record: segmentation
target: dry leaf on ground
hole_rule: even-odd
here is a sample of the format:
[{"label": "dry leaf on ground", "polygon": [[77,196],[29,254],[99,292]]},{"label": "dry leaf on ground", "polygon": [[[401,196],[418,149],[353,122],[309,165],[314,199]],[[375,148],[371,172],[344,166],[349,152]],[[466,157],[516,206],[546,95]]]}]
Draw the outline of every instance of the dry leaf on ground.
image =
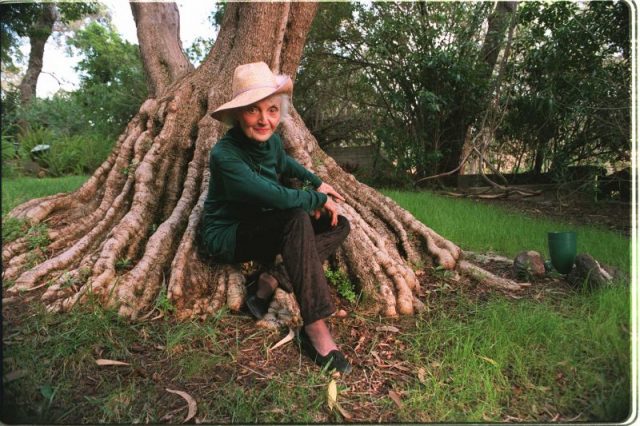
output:
[{"label": "dry leaf on ground", "polygon": [[97,361],[96,359],[96,364],[100,366],[127,366],[131,364],[125,362],[113,360],[105,359],[98,359]]},{"label": "dry leaf on ground", "polygon": [[344,418],[348,420],[352,420],[352,415],[341,407],[337,400],[337,387],[336,383],[333,378],[328,385],[328,406],[330,410],[336,409],[342,416]]},{"label": "dry leaf on ground", "polygon": [[421,366],[418,370],[418,377],[419,381],[423,384],[426,384],[426,370],[422,367]]},{"label": "dry leaf on ground", "polygon": [[334,409],[337,402],[337,386],[335,380],[332,379],[329,384],[327,393],[328,403],[329,409],[332,410]]},{"label": "dry leaf on ground", "polygon": [[376,331],[383,332],[388,332],[397,333],[401,331],[397,328],[398,327],[393,326],[380,326],[376,328]]},{"label": "dry leaf on ground", "polygon": [[194,398],[184,391],[174,390],[167,388],[165,390],[171,393],[177,394],[187,401],[188,405],[188,412],[187,416],[182,423],[185,423],[192,419],[196,415],[197,409],[197,404]]},{"label": "dry leaf on ground", "polygon": [[290,328],[288,334],[282,339],[272,346],[269,350],[270,351],[275,349],[293,340],[295,334],[293,330],[293,329]]},{"label": "dry leaf on ground", "polygon": [[7,383],[21,378],[27,375],[28,371],[24,369],[19,369],[21,370],[16,370],[9,373],[5,375],[4,382]]},{"label": "dry leaf on ground", "polygon": [[388,394],[389,396],[398,407],[399,408],[403,408],[403,403],[401,399],[399,394],[392,390],[389,390]]},{"label": "dry leaf on ground", "polygon": [[497,367],[498,365],[498,363],[494,360],[490,358],[483,356],[478,355],[479,358],[491,364],[492,365]]}]

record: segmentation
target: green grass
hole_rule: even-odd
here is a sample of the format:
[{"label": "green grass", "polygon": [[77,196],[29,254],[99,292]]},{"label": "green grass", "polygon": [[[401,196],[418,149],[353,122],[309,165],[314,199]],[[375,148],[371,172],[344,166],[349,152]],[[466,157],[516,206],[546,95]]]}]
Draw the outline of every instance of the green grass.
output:
[{"label": "green grass", "polygon": [[591,295],[579,294],[564,300],[563,305],[551,306],[526,300],[515,302],[497,296],[482,306],[462,301],[469,314],[464,318],[453,317],[442,310],[432,322],[418,322],[414,332],[402,337],[412,349],[408,356],[414,364],[426,369],[426,380],[417,380],[406,387],[408,401],[400,417],[400,421],[498,421],[506,416],[532,421],[548,414],[577,412],[588,418],[622,421],[629,415],[630,390],[629,293],[625,286],[616,286]]},{"label": "green grass", "polygon": [[[490,291],[487,297],[475,296],[450,281],[439,281],[429,311],[419,317],[390,320],[353,313],[345,320],[331,320],[348,355],[357,363],[354,376],[338,379],[339,401],[360,422],[500,422],[511,421],[548,422],[558,415],[562,421],[621,421],[630,413],[630,289],[626,282],[591,291],[567,289],[562,295],[514,300]],[[270,354],[267,348],[283,336],[251,327],[251,320],[222,310],[214,319],[176,323],[164,293],[155,305],[164,318],[130,323],[111,310],[87,303],[68,314],[47,313],[39,303],[3,312],[3,374],[21,372],[21,376],[4,383],[3,421],[22,423],[181,423],[186,415],[186,401],[165,389],[184,390],[198,401],[198,420],[205,423],[313,423],[342,422],[342,417],[327,410],[326,395],[329,377],[302,359],[292,344]],[[527,218],[466,200],[450,200],[427,193],[386,192],[428,225],[466,249],[483,252],[489,250],[510,256],[523,249],[536,249],[546,254],[546,232],[565,225]],[[582,226],[579,231],[579,250],[591,253],[598,259],[629,270],[629,240],[614,233]],[[3,213],[24,200],[77,188],[86,177],[53,179],[11,179],[3,181]],[[94,362],[99,358],[125,361],[131,365],[102,367]],[[34,247],[41,244],[42,229],[31,229]],[[375,331],[380,325],[398,325],[399,333]],[[390,389],[402,396],[401,408],[388,397]],[[12,232],[27,232],[19,222]],[[355,352],[360,336],[365,336],[359,351]],[[393,369],[390,365],[406,366],[404,370]]]},{"label": "green grass", "polygon": [[453,199],[427,192],[410,192],[384,189],[384,193],[410,212],[419,220],[446,238],[456,243],[466,250],[498,253],[511,257],[524,250],[536,250],[548,259],[547,233],[552,231],[573,230],[577,232],[577,253],[587,253],[600,261],[629,273],[631,247],[629,239],[617,233],[592,227],[578,226],[551,220],[535,219],[471,200],[463,199]]},{"label": "green grass", "polygon": [[70,192],[80,187],[88,178],[87,176],[67,176],[58,178],[34,178],[30,177],[10,178],[2,178],[2,214],[3,216],[16,206],[28,200],[62,192]]}]

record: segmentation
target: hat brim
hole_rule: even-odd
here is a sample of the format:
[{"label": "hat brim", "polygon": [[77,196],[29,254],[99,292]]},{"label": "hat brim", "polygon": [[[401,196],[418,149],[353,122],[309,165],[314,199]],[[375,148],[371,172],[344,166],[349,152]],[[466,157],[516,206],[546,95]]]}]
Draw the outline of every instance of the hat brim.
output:
[{"label": "hat brim", "polygon": [[291,94],[293,88],[293,84],[291,78],[285,75],[283,81],[276,87],[266,87],[250,90],[240,94],[228,102],[217,108],[211,115],[214,118],[221,121],[226,121],[225,117],[231,110],[249,105],[274,95],[283,94]]}]

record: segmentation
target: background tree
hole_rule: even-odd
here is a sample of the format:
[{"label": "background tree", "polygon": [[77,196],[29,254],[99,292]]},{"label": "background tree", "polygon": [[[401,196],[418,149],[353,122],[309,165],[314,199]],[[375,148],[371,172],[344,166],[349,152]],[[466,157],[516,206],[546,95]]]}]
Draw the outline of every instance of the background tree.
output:
[{"label": "background tree", "polygon": [[30,50],[27,70],[19,86],[21,104],[26,105],[35,95],[37,81],[42,69],[43,63],[44,48],[54,29],[54,24],[59,21],[65,24],[79,19],[84,16],[97,13],[99,9],[96,3],[4,3],[0,5],[0,12],[3,18],[0,28],[0,35],[2,51],[1,56],[2,61],[8,68],[15,67],[14,58],[22,58],[18,47],[21,37],[29,37]]},{"label": "background tree", "polygon": [[[628,139],[630,102],[629,33],[629,10],[623,1],[606,3],[551,5],[531,1],[517,13],[514,2],[474,4],[440,3],[383,3],[344,5],[339,10],[328,4],[326,13],[321,8],[300,66],[296,99],[300,100],[300,110],[315,136],[322,142],[334,140],[341,144],[374,143],[395,164],[399,180],[404,176],[415,182],[426,176],[458,169],[461,159],[469,157],[473,141],[482,146],[487,162],[477,156],[468,172],[530,170],[545,172],[552,168],[559,173],[571,165],[606,162],[627,165],[630,153]],[[328,102],[316,102],[321,97],[335,101],[351,116],[370,124],[367,129],[356,129],[349,122],[331,121],[339,109]],[[592,123],[583,131],[575,131],[586,119]],[[332,66],[322,66],[324,60]]]},{"label": "background tree", "polygon": [[[168,297],[174,303],[178,318],[209,315],[225,304],[236,310],[242,302],[244,289],[241,271],[233,265],[211,265],[202,262],[196,254],[194,239],[208,185],[207,153],[225,129],[209,115],[214,108],[230,97],[231,78],[237,65],[262,59],[276,71],[295,76],[306,37],[315,13],[316,5],[307,3],[232,3],[227,6],[219,35],[209,55],[201,65],[144,102],[121,136],[109,157],[83,186],[73,193],[32,200],[15,208],[9,215],[33,224],[48,223],[46,237],[50,243],[41,252],[47,259],[33,268],[28,267],[29,241],[24,237],[3,247],[4,278],[16,280],[5,292],[16,297],[46,285],[42,300],[51,310],[66,310],[91,298],[106,305],[116,307],[121,315],[136,319],[152,308],[154,301],[166,284]],[[447,269],[459,268],[490,284],[520,288],[515,283],[493,277],[460,258],[461,249],[421,223],[391,200],[347,174],[320,149],[295,110],[281,129],[287,150],[299,161],[337,189],[347,200],[342,210],[353,225],[353,230],[334,260],[335,264],[356,279],[363,294],[365,311],[388,315],[411,314],[424,308],[418,296],[420,290],[414,269],[436,263]],[[282,321],[294,325],[298,320],[292,296],[278,291],[272,303],[273,313],[263,321]],[[145,33],[152,22],[138,20],[139,31]]]},{"label": "background tree", "polygon": [[[115,138],[121,133],[147,96],[147,89],[138,46],[125,41],[106,20],[97,20],[65,37],[70,53],[81,58],[75,68],[79,75],[79,88],[71,92],[60,91],[50,98],[35,98],[26,106],[21,108],[10,100],[15,98],[15,92],[3,92],[3,147],[16,158],[9,157],[3,168],[3,177],[12,172],[43,173],[54,176],[71,173],[78,174],[91,174],[104,160],[112,149]],[[44,170],[33,169],[31,149],[40,144],[50,145],[50,150],[40,155],[38,162]],[[29,124],[19,132],[18,121]],[[15,141],[16,151],[9,141]]]},{"label": "background tree", "polygon": [[344,34],[352,19],[355,6],[347,2],[342,3],[321,3],[308,38],[297,74],[294,95],[297,110],[322,148],[329,146],[371,144],[374,140],[374,128],[373,123],[380,106],[376,104],[373,90],[366,78],[364,65],[345,56],[349,53],[342,47],[348,42]]},{"label": "background tree", "polygon": [[518,59],[511,66],[513,97],[504,125],[500,130],[500,138],[519,141],[522,151],[526,153],[528,165],[536,174],[552,169],[561,179],[569,166],[590,164],[601,165],[628,164],[630,160],[629,140],[630,116],[629,10],[624,2],[600,2],[581,5],[568,3],[545,4],[528,1],[520,10],[521,30],[514,46],[514,53]]}]

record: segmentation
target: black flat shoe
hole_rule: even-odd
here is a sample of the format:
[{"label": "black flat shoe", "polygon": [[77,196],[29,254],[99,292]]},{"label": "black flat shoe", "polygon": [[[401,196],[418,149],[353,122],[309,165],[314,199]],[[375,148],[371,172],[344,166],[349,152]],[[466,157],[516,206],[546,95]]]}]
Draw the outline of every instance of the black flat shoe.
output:
[{"label": "black flat shoe", "polygon": [[250,313],[257,319],[261,319],[267,314],[270,303],[270,300],[264,299],[259,297],[255,294],[249,294],[246,299],[246,305]]},{"label": "black flat shoe", "polygon": [[330,351],[327,355],[323,356],[318,353],[305,331],[303,326],[297,334],[297,340],[308,356],[319,366],[323,368],[326,366],[329,371],[334,369],[339,372],[346,375],[352,371],[352,367],[341,351],[337,350]]}]

